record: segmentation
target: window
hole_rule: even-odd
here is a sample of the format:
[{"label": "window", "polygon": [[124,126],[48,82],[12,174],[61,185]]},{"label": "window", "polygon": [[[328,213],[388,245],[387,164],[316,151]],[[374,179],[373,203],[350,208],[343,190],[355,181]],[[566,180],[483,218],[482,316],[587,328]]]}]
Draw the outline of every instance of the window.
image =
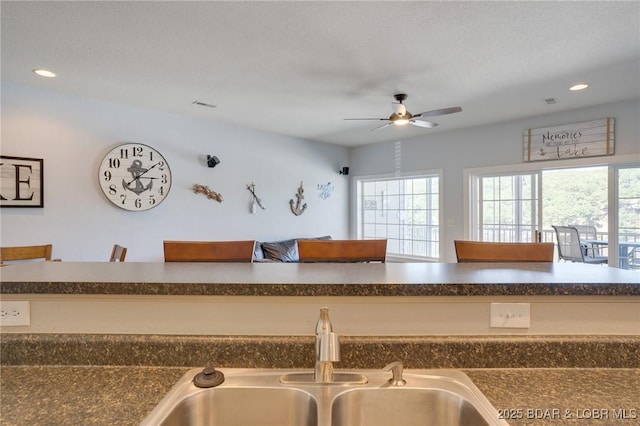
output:
[{"label": "window", "polygon": [[361,239],[387,239],[387,249],[388,257],[416,258],[438,260],[440,256],[440,173],[430,173],[422,175],[406,177],[359,179],[356,181],[357,201],[357,237]]}]

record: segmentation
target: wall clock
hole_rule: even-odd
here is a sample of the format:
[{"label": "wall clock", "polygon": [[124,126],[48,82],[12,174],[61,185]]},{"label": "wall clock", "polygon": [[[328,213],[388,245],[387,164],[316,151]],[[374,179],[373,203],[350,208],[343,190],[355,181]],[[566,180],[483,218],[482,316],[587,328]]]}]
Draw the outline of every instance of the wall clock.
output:
[{"label": "wall clock", "polygon": [[168,195],[172,180],[170,168],[166,160],[158,151],[151,147],[140,143],[126,143],[115,147],[106,154],[99,167],[99,177],[100,187],[109,201],[121,208],[131,211],[144,211],[158,206]]}]

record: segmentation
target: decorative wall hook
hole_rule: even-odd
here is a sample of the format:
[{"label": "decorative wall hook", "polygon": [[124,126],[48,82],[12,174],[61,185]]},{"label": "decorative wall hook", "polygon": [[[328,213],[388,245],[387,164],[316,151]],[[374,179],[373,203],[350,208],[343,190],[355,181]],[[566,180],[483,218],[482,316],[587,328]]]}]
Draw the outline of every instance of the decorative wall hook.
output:
[{"label": "decorative wall hook", "polygon": [[208,167],[212,168],[219,164],[220,162],[219,158],[216,156],[207,155],[207,163]]},{"label": "decorative wall hook", "polygon": [[201,193],[206,195],[208,199],[214,200],[219,202],[219,203],[223,201],[223,198],[221,194],[216,192],[212,190],[207,186],[202,185],[198,184],[193,185],[193,190],[195,194]]},{"label": "decorative wall hook", "polygon": [[255,192],[255,185],[256,184],[252,183],[246,186],[247,190],[249,190],[252,195],[251,212],[251,213],[255,214],[257,210],[257,206],[258,206],[263,210],[265,210],[265,207],[263,206],[260,198],[258,198]]},{"label": "decorative wall hook", "polygon": [[297,201],[295,203],[295,208],[294,206],[294,202],[292,198],[289,203],[292,213],[297,216],[301,215],[305,211],[307,207],[307,203],[302,204],[302,200],[304,199],[304,192],[303,183],[302,181],[297,191],[296,196]]}]

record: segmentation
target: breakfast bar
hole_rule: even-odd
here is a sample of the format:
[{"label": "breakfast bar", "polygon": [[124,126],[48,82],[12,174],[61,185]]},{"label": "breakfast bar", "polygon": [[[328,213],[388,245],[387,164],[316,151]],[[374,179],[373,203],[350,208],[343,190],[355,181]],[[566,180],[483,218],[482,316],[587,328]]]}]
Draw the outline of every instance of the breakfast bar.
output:
[{"label": "breakfast bar", "polygon": [[[319,307],[328,306],[342,346],[339,369],[381,368],[389,362],[401,360],[407,369],[457,369],[465,372],[510,424],[566,424],[587,419],[596,424],[611,424],[612,419],[631,425],[640,415],[640,282],[637,273],[600,266],[558,263],[514,264],[305,264],[105,263],[41,262],[0,268],[1,299],[30,302],[30,326],[2,327],[2,424],[138,424],[187,369],[214,365],[218,368],[312,368],[313,332]],[[529,304],[530,327],[511,328],[490,326],[492,304]]]}]

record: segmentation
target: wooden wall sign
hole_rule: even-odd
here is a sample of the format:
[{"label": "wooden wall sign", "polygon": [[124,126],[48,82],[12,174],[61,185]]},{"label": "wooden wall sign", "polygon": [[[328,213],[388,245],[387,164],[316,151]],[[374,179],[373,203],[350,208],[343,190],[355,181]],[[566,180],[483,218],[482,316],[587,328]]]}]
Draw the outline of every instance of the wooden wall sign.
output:
[{"label": "wooden wall sign", "polygon": [[524,143],[524,162],[532,161],[553,160],[612,155],[614,154],[614,118],[609,118],[545,128],[529,129],[525,130],[523,137]]},{"label": "wooden wall sign", "polygon": [[39,159],[5,156],[0,156],[0,207],[31,207],[42,208],[44,204],[43,165],[43,159]]}]

